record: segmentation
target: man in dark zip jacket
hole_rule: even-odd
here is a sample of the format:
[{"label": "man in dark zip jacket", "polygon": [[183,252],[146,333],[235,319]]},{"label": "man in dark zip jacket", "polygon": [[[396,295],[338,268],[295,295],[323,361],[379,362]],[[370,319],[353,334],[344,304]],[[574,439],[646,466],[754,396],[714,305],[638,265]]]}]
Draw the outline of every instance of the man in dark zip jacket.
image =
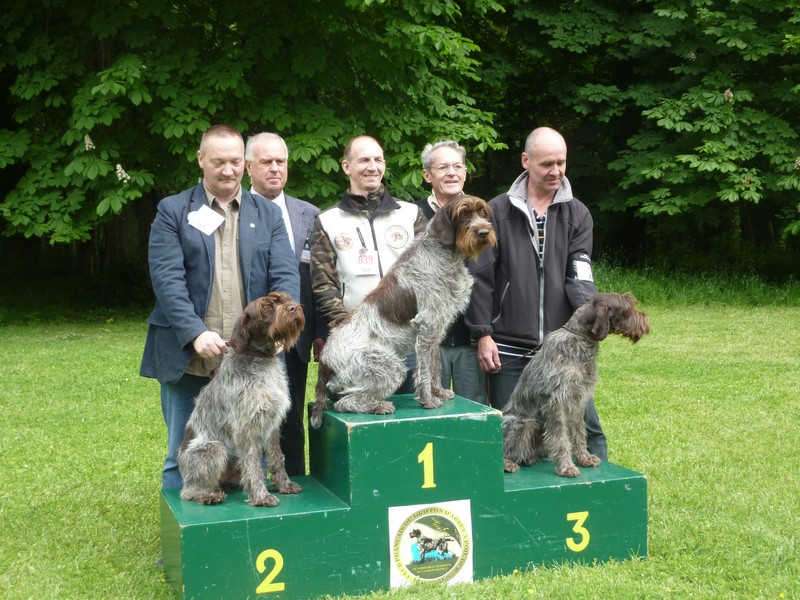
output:
[{"label": "man in dark zip jacket", "polygon": [[[593,221],[588,208],[573,196],[570,184],[565,176],[567,148],[563,137],[552,128],[536,128],[529,134],[521,157],[524,170],[507,192],[491,200],[492,220],[498,239],[495,249],[487,248],[481,256],[469,265],[475,279],[472,300],[464,319],[478,345],[479,367],[488,374],[490,403],[497,409],[503,408],[529,359],[546,334],[564,325],[576,309],[590,299],[597,291],[593,281],[591,263]],[[593,401],[589,400],[586,413],[589,451],[607,461],[607,445]]]}]

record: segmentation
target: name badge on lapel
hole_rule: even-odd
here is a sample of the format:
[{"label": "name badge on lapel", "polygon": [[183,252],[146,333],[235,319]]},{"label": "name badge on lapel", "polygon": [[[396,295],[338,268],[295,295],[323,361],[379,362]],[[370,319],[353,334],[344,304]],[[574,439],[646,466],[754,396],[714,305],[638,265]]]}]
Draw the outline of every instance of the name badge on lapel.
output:
[{"label": "name badge on lapel", "polygon": [[201,208],[188,214],[188,223],[193,227],[210,236],[225,221],[224,217],[213,210],[207,205],[203,204]]}]

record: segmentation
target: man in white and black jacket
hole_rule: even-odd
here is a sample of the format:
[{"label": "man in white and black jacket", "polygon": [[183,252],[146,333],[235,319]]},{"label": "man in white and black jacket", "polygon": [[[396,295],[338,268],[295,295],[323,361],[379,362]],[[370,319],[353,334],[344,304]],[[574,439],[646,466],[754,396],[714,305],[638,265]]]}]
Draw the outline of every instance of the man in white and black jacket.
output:
[{"label": "man in white and black jacket", "polygon": [[[472,300],[464,319],[478,345],[478,360],[480,367],[488,376],[490,402],[494,407],[502,410],[528,361],[546,334],[564,325],[576,309],[590,299],[597,291],[593,281],[591,263],[593,221],[588,208],[573,196],[570,184],[565,176],[567,148],[564,138],[555,130],[541,126],[529,133],[521,159],[524,170],[507,192],[491,200],[492,220],[497,236],[497,247],[488,249],[468,266],[475,277]],[[589,400],[585,416],[589,450],[603,460],[607,460],[607,446],[593,400]]]}]

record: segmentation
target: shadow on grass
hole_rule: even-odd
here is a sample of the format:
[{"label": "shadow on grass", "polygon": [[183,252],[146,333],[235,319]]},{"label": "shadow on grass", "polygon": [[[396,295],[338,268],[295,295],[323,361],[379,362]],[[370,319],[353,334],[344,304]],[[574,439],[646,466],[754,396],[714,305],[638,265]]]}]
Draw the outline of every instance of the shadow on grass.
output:
[{"label": "shadow on grass", "polygon": [[17,273],[2,275],[3,285],[0,291],[0,325],[6,324],[67,322],[91,322],[104,321],[110,318],[145,318],[153,306],[153,296],[147,275],[132,269],[119,269],[112,273],[104,273],[100,275],[74,275],[62,273],[32,274]]},{"label": "shadow on grass", "polygon": [[[95,322],[123,318],[145,319],[153,305],[154,298],[147,274],[142,268],[122,267],[97,275],[76,275],[53,270],[46,272],[32,268],[29,275],[17,265],[14,273],[0,273],[3,283],[0,293],[0,324],[71,322]],[[595,281],[600,291],[632,292],[641,303],[749,306],[767,305],[778,306],[800,306],[800,281],[790,278],[780,283],[771,283],[755,275],[716,274],[688,274],[657,267],[621,268],[601,260],[595,263]]]}]

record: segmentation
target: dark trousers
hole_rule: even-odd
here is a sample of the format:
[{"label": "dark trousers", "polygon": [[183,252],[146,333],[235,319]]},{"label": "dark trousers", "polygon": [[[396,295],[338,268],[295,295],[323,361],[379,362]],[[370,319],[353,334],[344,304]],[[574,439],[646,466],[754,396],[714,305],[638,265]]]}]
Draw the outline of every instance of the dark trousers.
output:
[{"label": "dark trousers", "polygon": [[416,370],[416,354],[413,352],[405,358],[405,362],[407,369],[406,377],[394,394],[415,394],[414,373]]},{"label": "dark trousers", "polygon": [[305,459],[305,434],[304,425],[306,418],[305,403],[308,363],[302,360],[296,351],[292,349],[285,353],[291,403],[291,407],[281,428],[280,446],[284,454],[286,471],[289,476],[305,475],[306,470]]},{"label": "dark trousers", "polygon": [[[520,377],[523,370],[529,361],[529,357],[517,359],[508,356],[500,355],[502,367],[498,374],[488,374],[488,382],[490,402],[493,407],[502,410],[509,398]],[[587,445],[590,452],[602,460],[608,461],[608,450],[606,437],[602,429],[597,411],[592,397],[588,401],[584,417],[587,431]]]}]

